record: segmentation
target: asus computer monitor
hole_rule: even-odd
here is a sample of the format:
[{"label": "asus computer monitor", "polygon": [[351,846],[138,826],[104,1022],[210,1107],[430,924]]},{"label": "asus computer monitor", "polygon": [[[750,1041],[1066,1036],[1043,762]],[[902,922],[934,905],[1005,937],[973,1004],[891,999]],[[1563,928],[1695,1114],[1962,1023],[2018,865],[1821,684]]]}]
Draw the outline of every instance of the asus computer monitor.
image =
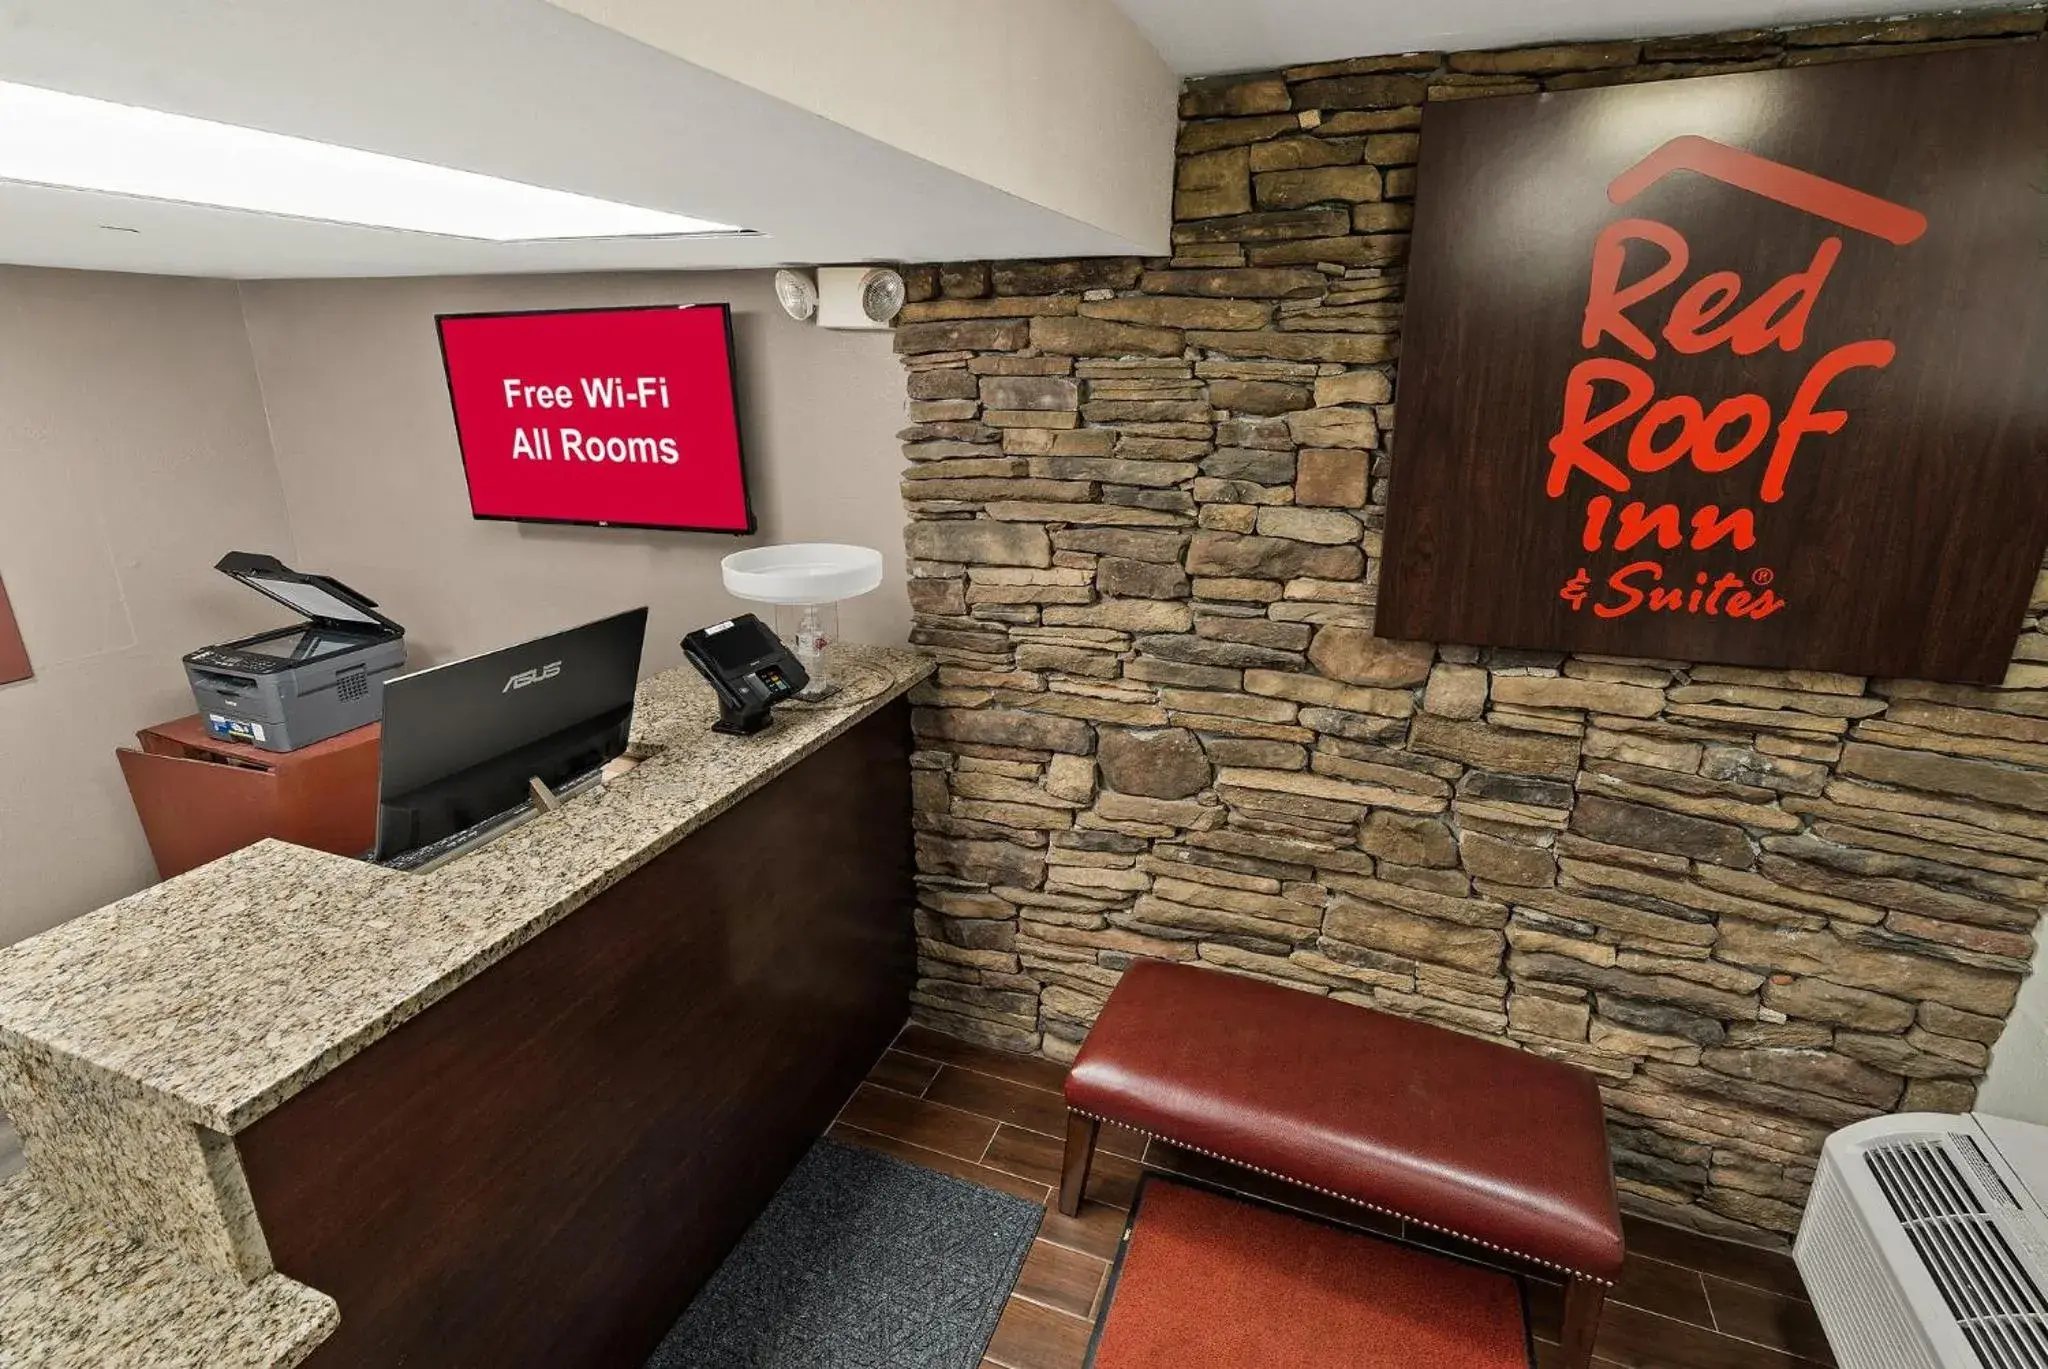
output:
[{"label": "asus computer monitor", "polygon": [[384,685],[376,859],[385,862],[513,813],[527,805],[532,777],[559,791],[592,774],[626,750],[648,613],[645,606],[522,643],[389,679]]}]

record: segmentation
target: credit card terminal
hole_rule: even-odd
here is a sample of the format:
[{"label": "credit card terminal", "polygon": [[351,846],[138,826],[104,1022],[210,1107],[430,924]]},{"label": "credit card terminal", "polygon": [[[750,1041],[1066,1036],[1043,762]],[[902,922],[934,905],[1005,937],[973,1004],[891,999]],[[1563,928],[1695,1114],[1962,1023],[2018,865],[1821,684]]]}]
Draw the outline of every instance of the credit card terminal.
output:
[{"label": "credit card terminal", "polygon": [[686,657],[715,690],[721,713],[712,730],[731,735],[752,735],[770,726],[772,704],[794,695],[809,684],[808,675],[792,653],[766,625],[750,612],[693,632],[680,642]]}]

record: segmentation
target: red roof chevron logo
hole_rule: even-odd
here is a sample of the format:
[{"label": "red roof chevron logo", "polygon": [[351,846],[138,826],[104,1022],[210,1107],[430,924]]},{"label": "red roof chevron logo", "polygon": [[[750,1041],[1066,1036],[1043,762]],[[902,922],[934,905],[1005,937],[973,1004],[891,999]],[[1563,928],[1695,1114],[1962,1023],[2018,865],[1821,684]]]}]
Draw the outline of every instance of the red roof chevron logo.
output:
[{"label": "red roof chevron logo", "polygon": [[1920,237],[1927,228],[1927,218],[1918,211],[1788,165],[1700,136],[1686,134],[1666,142],[1610,182],[1608,199],[1620,206],[1666,175],[1679,171],[1692,171],[1903,247]]}]

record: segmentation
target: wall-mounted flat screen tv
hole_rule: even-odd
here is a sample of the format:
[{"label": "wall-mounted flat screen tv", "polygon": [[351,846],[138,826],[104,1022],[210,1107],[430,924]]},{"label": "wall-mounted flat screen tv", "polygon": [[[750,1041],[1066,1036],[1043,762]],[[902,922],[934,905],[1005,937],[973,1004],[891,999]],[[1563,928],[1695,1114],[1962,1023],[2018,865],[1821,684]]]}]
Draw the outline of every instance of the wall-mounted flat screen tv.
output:
[{"label": "wall-mounted flat screen tv", "polygon": [[736,401],[730,310],[725,304],[439,315],[437,325],[472,511],[476,518],[746,534],[756,531],[746,479]]}]

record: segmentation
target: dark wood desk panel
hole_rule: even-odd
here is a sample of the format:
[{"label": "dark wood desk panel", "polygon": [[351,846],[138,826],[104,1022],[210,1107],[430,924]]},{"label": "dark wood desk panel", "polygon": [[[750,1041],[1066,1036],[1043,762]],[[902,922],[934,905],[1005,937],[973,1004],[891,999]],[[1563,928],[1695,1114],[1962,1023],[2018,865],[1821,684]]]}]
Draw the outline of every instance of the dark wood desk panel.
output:
[{"label": "dark wood desk panel", "polygon": [[445,1369],[639,1365],[828,1122],[907,1015],[913,956],[907,705],[893,703],[257,1123],[236,1139],[277,1267],[338,1299],[342,1325],[308,1363],[316,1369],[409,1365]]},{"label": "dark wood desk panel", "polygon": [[140,750],[117,749],[117,755],[161,879],[169,879],[269,836],[345,856],[359,855],[374,845],[381,728],[376,722],[286,753],[213,738],[197,714],[144,729],[137,734]]}]

